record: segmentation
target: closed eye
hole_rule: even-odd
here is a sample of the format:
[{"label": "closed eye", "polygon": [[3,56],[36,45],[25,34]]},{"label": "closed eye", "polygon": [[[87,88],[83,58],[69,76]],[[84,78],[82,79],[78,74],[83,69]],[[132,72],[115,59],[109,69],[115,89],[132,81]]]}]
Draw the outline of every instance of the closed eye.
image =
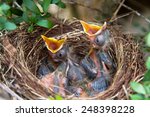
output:
[{"label": "closed eye", "polygon": [[105,39],[104,35],[101,34],[99,35],[95,38],[95,43],[99,46],[103,46],[105,43]]}]

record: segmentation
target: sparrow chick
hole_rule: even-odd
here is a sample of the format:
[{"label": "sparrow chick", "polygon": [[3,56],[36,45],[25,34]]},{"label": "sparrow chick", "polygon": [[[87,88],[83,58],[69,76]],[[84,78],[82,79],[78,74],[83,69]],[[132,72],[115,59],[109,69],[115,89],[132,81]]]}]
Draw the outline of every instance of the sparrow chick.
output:
[{"label": "sparrow chick", "polygon": [[108,30],[106,29],[107,25],[106,21],[102,26],[101,26],[93,24],[89,24],[83,21],[80,21],[81,24],[83,28],[83,30],[89,40],[91,44],[91,48],[87,56],[81,61],[81,65],[82,65],[86,72],[86,73],[91,81],[88,85],[91,91],[94,91],[94,94],[93,92],[89,95],[94,95],[107,89],[109,83],[110,77],[110,72],[112,68],[113,70],[113,65],[114,65],[112,60],[107,53],[106,49],[110,40],[110,34]]}]

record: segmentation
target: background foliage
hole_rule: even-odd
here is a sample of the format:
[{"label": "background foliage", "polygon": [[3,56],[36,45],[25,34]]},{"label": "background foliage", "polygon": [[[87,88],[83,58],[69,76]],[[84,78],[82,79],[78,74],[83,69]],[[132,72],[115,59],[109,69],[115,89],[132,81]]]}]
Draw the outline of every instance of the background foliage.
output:
[{"label": "background foliage", "polygon": [[34,26],[38,25],[46,28],[51,28],[53,25],[52,21],[50,19],[51,14],[48,11],[49,5],[54,4],[61,8],[65,8],[66,7],[64,3],[60,0],[37,0],[36,2],[33,0],[4,0],[4,1],[0,3],[0,30],[4,29],[8,30],[12,30],[16,29],[18,25],[22,22],[25,22],[29,24],[28,32],[29,30],[29,32],[33,31]]}]

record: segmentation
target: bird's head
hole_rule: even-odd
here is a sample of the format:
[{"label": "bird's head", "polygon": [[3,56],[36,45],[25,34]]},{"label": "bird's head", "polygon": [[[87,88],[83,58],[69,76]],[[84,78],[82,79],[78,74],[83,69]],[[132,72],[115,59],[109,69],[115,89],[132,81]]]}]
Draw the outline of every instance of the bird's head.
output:
[{"label": "bird's head", "polygon": [[60,39],[53,38],[51,37],[49,38],[43,35],[41,35],[41,36],[44,41],[46,46],[49,51],[50,56],[51,56],[55,63],[56,62],[60,62],[64,61],[67,57],[67,52],[68,50],[66,45],[65,44],[66,38]]},{"label": "bird's head", "polygon": [[95,48],[100,48],[104,46],[107,42],[109,37],[109,31],[105,28],[107,27],[107,23],[106,22],[101,26],[93,24],[90,24],[83,21],[81,21],[79,22],[83,25],[82,26],[85,33],[88,37],[88,38],[90,41],[94,49]]}]

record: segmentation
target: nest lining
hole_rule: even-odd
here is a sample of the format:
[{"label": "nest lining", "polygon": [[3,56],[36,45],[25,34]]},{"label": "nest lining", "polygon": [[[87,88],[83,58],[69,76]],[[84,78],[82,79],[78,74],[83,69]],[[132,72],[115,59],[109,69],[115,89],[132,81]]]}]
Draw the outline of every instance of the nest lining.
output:
[{"label": "nest lining", "polygon": [[[68,37],[67,43],[74,45],[74,53],[78,52],[81,60],[85,56],[89,50],[89,42],[87,41],[85,36],[81,30],[81,24],[77,21],[63,23],[57,22],[55,27],[48,30],[40,27],[36,27],[36,30],[30,34],[26,32],[26,24],[24,24],[14,31],[1,38],[2,48],[0,52],[1,53],[0,58],[2,67],[0,73],[1,71],[1,82],[7,86],[23,99],[46,99],[51,96],[54,97],[55,95],[52,90],[48,89],[42,84],[38,82],[37,71],[38,67],[43,59],[48,56],[48,52],[44,45],[43,41],[41,39],[40,34],[44,34],[47,36],[52,37],[57,35],[57,38],[60,38],[66,36]],[[111,41],[110,50],[116,62],[117,66],[116,72],[112,79],[112,83],[106,91],[100,93],[94,97],[91,98],[87,97],[79,97],[79,98],[72,96],[64,97],[64,99],[129,99],[129,93],[131,92],[129,82],[133,80],[138,80],[142,77],[145,70],[144,65],[143,55],[140,50],[140,44],[136,42],[131,35],[122,33],[119,26],[110,26],[109,29],[111,33],[112,43]],[[85,51],[78,51],[83,50]]]}]

